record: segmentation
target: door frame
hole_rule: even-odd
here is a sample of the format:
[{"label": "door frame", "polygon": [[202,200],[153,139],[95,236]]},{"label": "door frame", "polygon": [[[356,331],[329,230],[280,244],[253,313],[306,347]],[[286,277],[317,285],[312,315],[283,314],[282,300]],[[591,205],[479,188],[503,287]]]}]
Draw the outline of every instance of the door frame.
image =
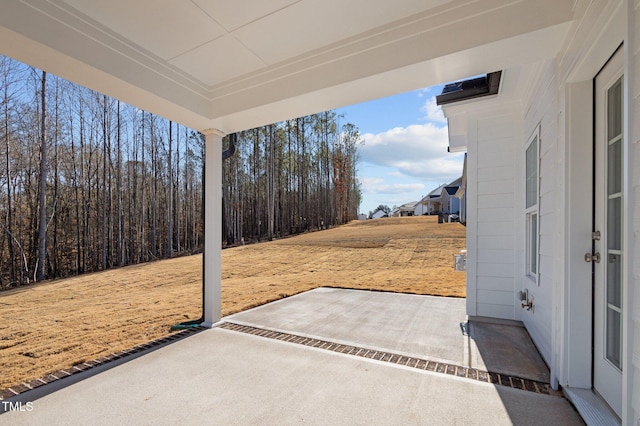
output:
[{"label": "door frame", "polygon": [[[554,295],[554,311],[552,340],[555,362],[551,366],[552,384],[570,388],[590,390],[592,386],[592,317],[591,267],[584,260],[585,253],[592,252],[592,215],[584,213],[592,211],[593,126],[594,122],[593,99],[593,81],[596,75],[625,40],[627,33],[627,2],[615,4],[609,2],[604,9],[596,11],[585,20],[584,31],[560,57],[559,66],[560,83],[559,152],[563,157],[561,170],[564,189],[561,203],[562,225],[558,243],[561,247],[561,260],[554,276],[558,283]],[[622,231],[627,235],[630,228],[629,201],[629,102],[628,95],[624,93],[623,110],[625,125],[623,143],[624,181],[625,217]],[[627,308],[623,316],[623,365],[630,365],[631,353],[629,344],[630,316]],[[622,393],[622,421],[625,422],[630,412],[629,372],[623,374]],[[631,262],[624,264],[622,288],[628,298],[633,296],[629,291],[632,270],[629,266]],[[623,46],[624,66],[623,70],[625,87],[629,87],[629,46],[627,42]],[[630,257],[629,239],[625,239],[623,249]],[[563,64],[563,57],[571,60]]]},{"label": "door frame", "polygon": [[[603,359],[596,352],[604,349],[606,334],[604,330],[606,311],[602,306],[606,298],[606,277],[604,265],[607,265],[608,223],[602,216],[606,216],[607,207],[599,204],[606,193],[608,166],[605,156],[607,151],[606,140],[602,141],[602,133],[604,129],[598,128],[598,124],[606,125],[606,117],[609,111],[606,107],[598,113],[598,108],[602,108],[607,101],[606,96],[607,91],[622,77],[622,90],[623,102],[625,97],[624,64],[624,46],[620,45],[595,76],[593,80],[593,108],[594,112],[593,129],[593,175],[592,194],[593,206],[592,231],[600,231],[603,237],[601,241],[592,240],[592,253],[600,252],[602,258],[599,264],[591,261],[592,277],[592,388],[606,401],[605,395],[599,392],[619,392],[619,401],[613,401],[614,405],[620,405],[618,415],[622,415],[622,380],[620,380],[620,389],[615,391],[607,384],[601,387],[599,391],[596,387],[596,364],[600,363],[606,369],[615,367],[605,365],[610,362]],[[621,302],[622,306],[621,325],[622,329],[621,334],[623,341],[627,329],[624,318],[628,310],[627,294],[623,285],[625,268],[628,261],[625,249],[626,233],[621,228],[621,236],[623,243],[621,247],[622,256],[621,275]],[[628,195],[627,187],[628,183],[624,178],[628,167],[626,154],[623,149],[621,153],[622,183],[621,227],[626,222],[627,212],[624,207]],[[613,374],[620,374],[620,378],[624,377],[624,371],[628,366],[621,350],[621,372],[614,371]],[[626,134],[624,113],[622,116],[622,132],[621,147],[624,147]],[[598,93],[597,78],[606,78],[602,91],[606,93]],[[598,94],[605,94],[604,98],[598,98]],[[596,341],[600,341],[601,346],[596,347]],[[598,311],[600,318],[595,318]],[[613,410],[611,402],[607,401]],[[599,114],[604,114],[604,118]]]}]

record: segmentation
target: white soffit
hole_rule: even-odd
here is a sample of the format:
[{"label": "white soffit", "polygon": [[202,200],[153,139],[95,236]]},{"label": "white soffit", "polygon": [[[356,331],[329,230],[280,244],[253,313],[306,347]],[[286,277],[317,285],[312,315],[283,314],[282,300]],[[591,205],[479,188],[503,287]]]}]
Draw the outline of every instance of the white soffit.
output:
[{"label": "white soffit", "polygon": [[[248,120],[256,125],[262,119],[267,119],[266,123],[274,122],[282,119],[277,117],[295,117],[292,112],[299,112],[303,115],[377,98],[468,78],[468,77],[505,69],[499,97],[484,98],[453,104],[445,108],[445,116],[450,117],[465,111],[473,113],[494,108],[502,108],[519,107],[532,77],[536,75],[540,62],[554,57],[559,47],[555,40],[562,40],[570,27],[567,23],[463,51],[351,81],[265,105],[253,107],[236,114],[217,114],[221,128],[241,128],[240,122]],[[228,107],[242,98],[238,95],[215,104],[214,107]],[[467,133],[466,126],[462,132]]]},{"label": "white soffit", "polygon": [[23,0],[3,3],[0,19],[0,52],[27,63],[200,130],[211,127],[230,132],[319,111],[496,70],[505,65],[526,63],[556,54],[553,45],[561,45],[566,30],[557,30],[573,18],[572,2],[567,0],[321,0],[90,0]]},{"label": "white soffit", "polygon": [[215,17],[218,22],[228,31],[232,31],[265,17],[275,13],[291,5],[299,2],[301,0],[232,0],[192,0],[194,3],[210,16]]},{"label": "white soffit", "polygon": [[[51,2],[64,7],[64,3],[71,6],[79,12],[78,16],[87,17],[114,33],[119,35],[134,44],[166,61],[206,43],[223,36],[225,33],[222,27],[193,3],[189,1],[161,0],[66,0]],[[67,9],[72,13],[73,9]]]},{"label": "white soffit", "polygon": [[274,13],[236,30],[233,34],[246,46],[270,65],[295,57],[386,25],[397,20],[409,17],[449,2],[451,0],[405,0],[383,1],[359,0],[308,0],[297,2],[291,6]]},{"label": "white soffit", "polygon": [[248,50],[236,39],[228,35],[211,41],[178,56],[168,62],[201,81],[206,86],[220,84],[232,78],[265,68],[266,66],[263,61]]}]

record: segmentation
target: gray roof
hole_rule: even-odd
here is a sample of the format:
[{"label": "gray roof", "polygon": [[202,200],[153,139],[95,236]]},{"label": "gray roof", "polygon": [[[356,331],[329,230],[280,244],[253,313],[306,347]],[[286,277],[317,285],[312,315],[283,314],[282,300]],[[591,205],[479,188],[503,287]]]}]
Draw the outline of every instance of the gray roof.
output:
[{"label": "gray roof", "polygon": [[448,186],[444,188],[449,195],[455,195],[456,191],[457,193],[458,186]]}]

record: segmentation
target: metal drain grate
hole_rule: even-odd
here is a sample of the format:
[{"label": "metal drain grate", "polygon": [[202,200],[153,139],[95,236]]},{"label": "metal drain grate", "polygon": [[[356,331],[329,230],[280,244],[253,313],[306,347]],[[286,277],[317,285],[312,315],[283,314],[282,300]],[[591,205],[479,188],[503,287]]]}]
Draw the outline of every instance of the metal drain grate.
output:
[{"label": "metal drain grate", "polygon": [[498,373],[485,371],[476,369],[424,359],[354,346],[341,344],[324,340],[302,336],[233,323],[225,322],[218,327],[229,330],[282,341],[370,359],[406,366],[413,368],[451,375],[537,393],[558,396],[562,396],[561,392],[552,389],[548,383],[541,382]]}]

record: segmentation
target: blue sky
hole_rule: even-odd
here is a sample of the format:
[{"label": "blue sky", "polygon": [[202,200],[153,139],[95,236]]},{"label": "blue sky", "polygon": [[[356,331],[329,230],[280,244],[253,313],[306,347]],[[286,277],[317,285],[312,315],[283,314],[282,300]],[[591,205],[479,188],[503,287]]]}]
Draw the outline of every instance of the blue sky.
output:
[{"label": "blue sky", "polygon": [[359,211],[367,214],[381,204],[391,207],[413,201],[418,201],[425,195],[442,184],[450,182],[462,175],[463,153],[451,154],[447,152],[448,138],[446,121],[440,108],[435,104],[435,96],[441,92],[443,86],[436,86],[338,109],[336,113],[344,115],[342,123],[351,122],[359,128],[364,144],[359,149],[360,160],[357,173],[363,193],[363,200]]}]

